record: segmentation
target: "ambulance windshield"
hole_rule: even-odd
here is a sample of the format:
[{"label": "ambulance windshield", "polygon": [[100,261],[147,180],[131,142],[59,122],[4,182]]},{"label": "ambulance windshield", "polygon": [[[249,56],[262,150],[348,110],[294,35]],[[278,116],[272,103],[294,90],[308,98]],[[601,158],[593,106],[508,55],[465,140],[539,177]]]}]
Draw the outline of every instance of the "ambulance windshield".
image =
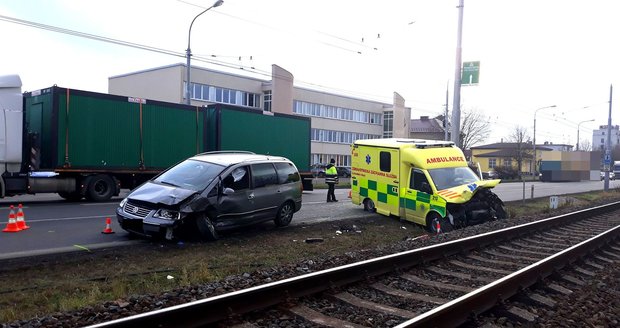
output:
[{"label": "ambulance windshield", "polygon": [[468,167],[464,166],[465,167],[454,167],[446,168],[430,169],[429,172],[435,186],[437,190],[442,190],[447,189],[466,184],[469,184],[480,180],[478,176]]}]

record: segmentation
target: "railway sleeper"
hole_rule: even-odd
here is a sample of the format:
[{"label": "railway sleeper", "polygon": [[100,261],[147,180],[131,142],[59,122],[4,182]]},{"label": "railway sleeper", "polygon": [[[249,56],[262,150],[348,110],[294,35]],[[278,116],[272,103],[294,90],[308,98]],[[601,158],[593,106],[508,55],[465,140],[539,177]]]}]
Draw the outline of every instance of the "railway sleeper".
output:
[{"label": "railway sleeper", "polygon": [[353,306],[370,310],[378,312],[403,318],[404,319],[412,318],[420,314],[409,311],[385,305],[362,299],[352,294],[345,292],[340,293],[329,296],[331,298],[347,303]]},{"label": "railway sleeper", "polygon": [[336,328],[337,327],[365,328],[363,326],[339,319],[335,318],[325,315],[306,306],[302,305],[298,305],[288,309],[286,311],[306,321],[319,325]]},{"label": "railway sleeper", "polygon": [[569,295],[573,293],[573,291],[569,289],[555,283],[547,283],[549,284],[544,284],[543,288],[553,293],[564,295]]},{"label": "railway sleeper", "polygon": [[555,307],[557,303],[552,299],[548,297],[541,295],[541,294],[530,291],[531,292],[526,292],[522,294],[516,299],[521,299],[521,302],[526,303],[533,303],[539,306],[543,306],[551,308]]},{"label": "railway sleeper", "polygon": [[[528,324],[536,323],[535,322],[539,317],[535,314],[529,311],[518,306],[510,305],[511,306],[497,308],[493,311],[496,315],[505,317],[509,320],[516,321]],[[498,321],[501,323],[501,319]]]}]

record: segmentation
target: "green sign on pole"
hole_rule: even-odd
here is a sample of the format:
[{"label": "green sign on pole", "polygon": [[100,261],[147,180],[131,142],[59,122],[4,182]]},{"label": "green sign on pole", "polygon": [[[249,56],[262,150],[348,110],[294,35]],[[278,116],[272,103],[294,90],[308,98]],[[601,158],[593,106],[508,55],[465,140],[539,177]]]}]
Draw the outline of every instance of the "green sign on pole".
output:
[{"label": "green sign on pole", "polygon": [[462,70],[461,85],[476,85],[479,83],[480,61],[475,61],[471,62],[463,62],[462,66]]}]

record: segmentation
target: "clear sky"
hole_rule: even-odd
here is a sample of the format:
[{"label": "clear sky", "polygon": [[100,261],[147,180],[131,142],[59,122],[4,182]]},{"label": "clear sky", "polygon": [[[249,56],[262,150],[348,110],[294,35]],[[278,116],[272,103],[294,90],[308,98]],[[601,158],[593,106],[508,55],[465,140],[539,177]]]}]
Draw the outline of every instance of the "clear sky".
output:
[{"label": "clear sky", "polygon": [[[458,0],[313,0],[224,0],[224,4],[207,12],[197,19],[192,30],[191,47],[195,56],[215,62],[194,60],[191,64],[269,80],[272,63],[292,72],[298,86],[391,103],[393,91],[401,94],[412,109],[412,118],[442,114],[448,86],[449,106],[452,111],[458,11]],[[620,0],[523,0],[519,1],[489,0],[465,0],[462,47],[462,61],[481,61],[480,85],[461,88],[462,110],[478,110],[489,117],[492,134],[486,143],[497,142],[511,134],[517,125],[532,131],[536,108],[554,105],[558,106],[537,111],[536,142],[576,144],[578,122],[596,119],[581,124],[580,137],[590,139],[594,128],[607,124],[610,84],[620,90],[620,45],[618,41]],[[25,92],[53,85],[106,93],[108,77],[158,66],[184,62],[189,25],[194,16],[213,4],[214,0],[119,0],[97,1],[73,0],[0,0],[1,74],[21,74]],[[16,19],[27,21],[161,49],[173,54],[163,54],[40,29],[6,21]],[[612,124],[618,124],[619,109],[612,109]]]}]

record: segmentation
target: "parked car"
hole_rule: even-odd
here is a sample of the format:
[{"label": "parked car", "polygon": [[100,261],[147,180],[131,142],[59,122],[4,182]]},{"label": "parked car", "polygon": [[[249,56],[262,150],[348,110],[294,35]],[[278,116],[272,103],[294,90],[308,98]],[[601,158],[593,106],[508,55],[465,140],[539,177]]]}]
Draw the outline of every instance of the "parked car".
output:
[{"label": "parked car", "polygon": [[131,192],[119,205],[116,212],[118,221],[122,228],[134,234],[157,237],[162,236],[170,240],[182,234],[197,235],[207,240],[214,240],[218,238],[218,232],[242,226],[273,220],[277,226],[287,226],[291,221],[294,213],[301,209],[302,187],[299,171],[291,161],[283,157],[260,155],[247,152],[213,152],[196,155],[168,169]]},{"label": "parked car", "polygon": [[[611,180],[615,180],[615,173],[612,171],[610,171],[609,174],[609,179]],[[600,173],[600,180],[604,180],[605,178],[605,173],[606,172],[602,171]]]},{"label": "parked car", "polygon": [[338,166],[336,167],[338,174],[339,175],[337,176],[346,178],[351,177],[351,167],[343,166]]},{"label": "parked car", "polygon": [[313,176],[322,178],[325,176],[325,172],[327,165],[328,164],[317,163],[312,165],[311,166],[311,171]]}]

